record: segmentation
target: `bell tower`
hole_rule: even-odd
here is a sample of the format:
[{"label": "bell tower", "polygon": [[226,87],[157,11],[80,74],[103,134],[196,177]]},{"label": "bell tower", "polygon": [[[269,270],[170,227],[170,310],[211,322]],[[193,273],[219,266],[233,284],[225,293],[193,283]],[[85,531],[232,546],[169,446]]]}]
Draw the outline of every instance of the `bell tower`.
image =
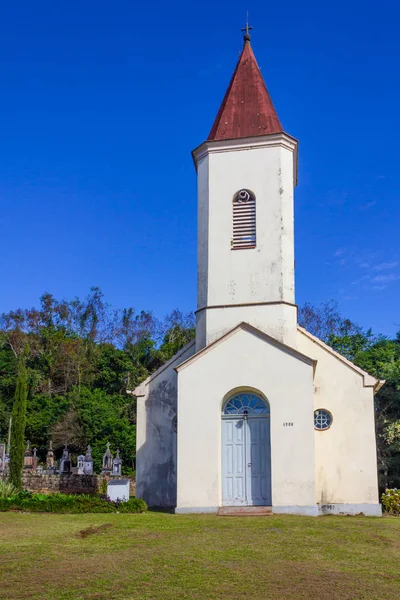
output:
[{"label": "bell tower", "polygon": [[293,210],[294,188],[297,182],[297,141],[284,132],[266,87],[251,46],[248,26],[246,26],[243,49],[230,83],[207,140],[192,152],[198,175],[198,283],[196,351],[208,345],[243,321],[248,323],[292,347],[296,346],[297,311],[294,292],[294,217]]}]

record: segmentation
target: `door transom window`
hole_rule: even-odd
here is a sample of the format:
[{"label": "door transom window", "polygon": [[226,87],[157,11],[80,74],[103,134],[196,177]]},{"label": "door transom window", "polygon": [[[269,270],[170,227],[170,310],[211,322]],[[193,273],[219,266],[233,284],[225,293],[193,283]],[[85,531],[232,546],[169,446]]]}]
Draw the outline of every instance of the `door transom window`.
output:
[{"label": "door transom window", "polygon": [[242,392],[231,397],[226,404],[223,411],[223,415],[244,415],[242,416],[250,415],[254,416],[263,414],[264,416],[269,413],[269,408],[266,402],[256,394],[249,392]]}]

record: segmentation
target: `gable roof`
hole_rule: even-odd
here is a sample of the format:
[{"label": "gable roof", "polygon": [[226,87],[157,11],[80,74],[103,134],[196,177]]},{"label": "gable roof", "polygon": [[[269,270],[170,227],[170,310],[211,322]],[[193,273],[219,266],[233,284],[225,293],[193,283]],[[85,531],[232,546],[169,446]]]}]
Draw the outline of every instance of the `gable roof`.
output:
[{"label": "gable roof", "polygon": [[245,322],[241,322],[241,323],[204,348],[199,351],[174,368],[177,373],[199,359],[205,354],[211,351],[230,337],[234,335],[239,331],[242,330],[252,334],[258,337],[264,341],[299,360],[315,368],[317,361],[309,357],[295,349],[283,343],[260,330]]},{"label": "gable roof", "polygon": [[244,46],[240,57],[228,88],[208,137],[209,141],[251,137],[284,132],[279,120],[253,52],[249,39],[245,39]]},{"label": "gable roof", "polygon": [[307,330],[300,326],[298,326],[298,330],[304,335],[310,339],[329,353],[334,356],[344,364],[359,374],[364,378],[364,387],[373,387],[375,394],[384,384],[386,380],[380,380],[372,376],[349,360],[334,350],[329,346],[317,337],[307,331]]}]

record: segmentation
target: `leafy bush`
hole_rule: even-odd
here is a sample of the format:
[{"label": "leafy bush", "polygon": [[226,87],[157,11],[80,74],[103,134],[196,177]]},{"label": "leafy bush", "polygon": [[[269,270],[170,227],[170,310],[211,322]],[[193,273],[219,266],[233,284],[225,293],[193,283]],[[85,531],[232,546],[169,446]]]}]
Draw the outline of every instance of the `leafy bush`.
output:
[{"label": "leafy bush", "polygon": [[400,491],[396,488],[391,489],[387,489],[382,495],[381,499],[385,512],[394,515],[400,515]]},{"label": "leafy bush", "polygon": [[118,512],[123,513],[137,513],[146,512],[148,507],[145,501],[141,499],[137,498],[132,498],[126,502],[119,503]]},{"label": "leafy bush", "polygon": [[28,512],[76,513],[139,513],[147,511],[147,504],[141,499],[133,498],[126,502],[113,502],[109,498],[96,495],[78,495],[55,493],[57,494],[34,494],[30,492],[24,491],[5,498],[0,498],[0,512],[15,510],[20,510]]},{"label": "leafy bush", "polygon": [[0,499],[3,499],[11,497],[16,495],[18,491],[16,487],[10,482],[6,482],[5,480],[0,479]]}]

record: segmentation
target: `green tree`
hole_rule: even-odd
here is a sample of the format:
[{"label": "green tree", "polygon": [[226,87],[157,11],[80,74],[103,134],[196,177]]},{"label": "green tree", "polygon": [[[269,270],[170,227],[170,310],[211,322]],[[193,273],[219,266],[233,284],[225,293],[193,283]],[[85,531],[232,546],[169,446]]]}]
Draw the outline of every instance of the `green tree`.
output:
[{"label": "green tree", "polygon": [[12,414],[11,445],[10,450],[10,472],[9,479],[18,489],[22,489],[22,472],[24,456],[25,440],[25,432],[27,405],[27,397],[28,393],[27,384],[27,374],[25,364],[25,351],[19,362],[17,379]]},{"label": "green tree", "polygon": [[298,309],[298,324],[323,341],[329,344],[332,339],[336,337],[351,337],[359,334],[364,335],[362,328],[348,319],[343,317],[340,312],[338,303],[334,300],[323,302],[318,307],[308,302]]},{"label": "green tree", "polygon": [[177,352],[195,338],[195,317],[193,313],[185,314],[178,310],[175,310],[165,318],[163,328],[165,332],[163,336],[160,348],[161,355],[163,362],[170,360]]},{"label": "green tree", "polygon": [[91,390],[87,388],[81,388],[80,392],[76,389],[69,394],[70,401],[76,413],[85,441],[79,450],[84,452],[86,445],[91,444],[95,470],[100,471],[102,463],[102,457],[106,449],[107,442],[111,443],[111,449],[114,454],[118,448],[121,452],[124,468],[132,466],[132,460],[135,456],[136,432],[134,425],[134,414],[132,414],[132,397],[120,394],[107,394],[101,389]]},{"label": "green tree", "polygon": [[368,348],[357,353],[354,361],[362,368],[379,379],[387,381],[375,397],[375,414],[377,441],[378,461],[379,481],[381,489],[389,487],[400,487],[400,337],[397,333],[397,338],[393,340],[382,337]]}]

